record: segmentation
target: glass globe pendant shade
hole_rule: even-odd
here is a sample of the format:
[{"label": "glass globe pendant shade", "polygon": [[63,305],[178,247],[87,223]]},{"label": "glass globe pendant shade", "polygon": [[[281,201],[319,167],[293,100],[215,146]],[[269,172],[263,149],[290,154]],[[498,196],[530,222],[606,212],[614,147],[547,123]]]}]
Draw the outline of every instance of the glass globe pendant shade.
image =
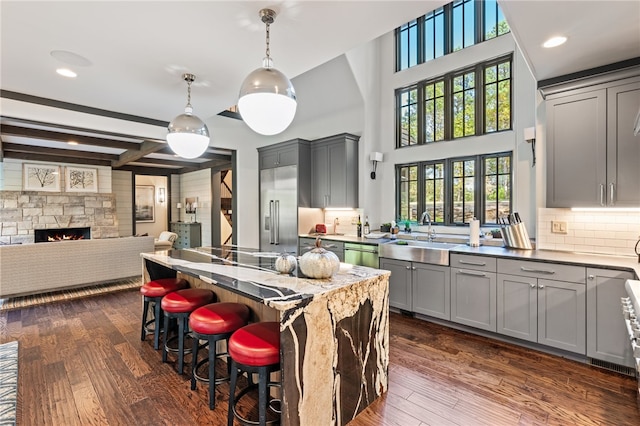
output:
[{"label": "glass globe pendant shade", "polygon": [[200,119],[191,113],[191,108],[186,108],[185,113],[178,116],[172,120],[168,127],[167,141],[172,150],[178,155],[184,158],[190,159],[198,157],[204,153],[208,147],[210,138],[208,129],[205,123]]},{"label": "glass globe pendant shade", "polygon": [[287,77],[277,69],[270,67],[261,67],[250,73],[242,84],[239,95],[238,108],[242,118],[249,127],[256,132],[263,135],[274,135],[282,132],[292,123],[297,107],[295,89]]}]

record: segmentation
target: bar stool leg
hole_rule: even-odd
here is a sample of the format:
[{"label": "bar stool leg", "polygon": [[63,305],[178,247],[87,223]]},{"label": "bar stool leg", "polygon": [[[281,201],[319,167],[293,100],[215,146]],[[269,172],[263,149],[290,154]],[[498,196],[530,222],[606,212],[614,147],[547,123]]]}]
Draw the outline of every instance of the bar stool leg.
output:
[{"label": "bar stool leg", "polygon": [[215,407],[215,390],[216,382],[215,363],[217,356],[217,341],[210,338],[209,341],[209,406],[212,411]]},{"label": "bar stool leg", "polygon": [[268,373],[266,367],[259,367],[259,381],[258,385],[259,391],[259,425],[266,425],[266,411],[268,403],[267,398],[267,383],[269,378]]},{"label": "bar stool leg", "polygon": [[162,362],[165,363],[167,362],[167,347],[169,324],[169,318],[166,314],[164,317],[163,344]]},{"label": "bar stool leg", "polygon": [[162,322],[161,321],[163,318],[163,312],[161,308],[160,300],[156,300],[154,303],[155,326],[154,333],[154,349],[157,350],[159,349],[160,326]]},{"label": "bar stool leg", "polygon": [[142,326],[141,329],[141,341],[144,341],[146,337],[146,331],[145,329],[147,321],[148,312],[149,304],[149,300],[145,297],[143,296],[144,301],[143,304]]},{"label": "bar stool leg", "polygon": [[231,357],[230,359],[231,368],[230,381],[229,401],[228,418],[228,426],[233,426],[234,415],[235,405],[235,397],[237,378],[238,370],[235,362]]},{"label": "bar stool leg", "polygon": [[192,364],[191,371],[192,369],[191,386],[191,390],[195,390],[196,388],[196,372],[198,364],[197,359],[197,355],[199,352],[199,339],[194,336],[192,344]]},{"label": "bar stool leg", "polygon": [[187,318],[185,315],[180,317],[178,323],[179,328],[178,333],[178,370],[179,374],[183,374],[184,358],[185,324]]}]

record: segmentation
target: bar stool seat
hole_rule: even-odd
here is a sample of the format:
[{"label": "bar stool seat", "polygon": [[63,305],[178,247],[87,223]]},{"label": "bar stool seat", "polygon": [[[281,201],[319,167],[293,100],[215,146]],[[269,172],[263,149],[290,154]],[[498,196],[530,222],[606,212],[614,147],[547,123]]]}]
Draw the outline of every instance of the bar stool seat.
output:
[{"label": "bar stool seat", "polygon": [[[151,332],[150,325],[154,324],[153,330],[154,336],[154,349],[159,349],[159,341],[160,331],[164,314],[161,308],[161,300],[167,294],[174,291],[182,289],[188,286],[188,282],[181,278],[162,278],[160,279],[152,280],[146,283],[140,288],[140,292],[143,296],[143,308],[141,334],[141,341],[145,340],[147,332]],[[151,321],[147,319],[150,304],[154,311],[154,317]]]},{"label": "bar stool seat", "polygon": [[[164,312],[164,339],[163,354],[162,358],[163,362],[167,362],[167,355],[169,351],[178,353],[178,373],[183,375],[184,357],[185,352],[184,345],[185,338],[189,331],[188,319],[190,314],[198,308],[212,302],[215,296],[211,290],[196,288],[188,288],[169,293],[162,298],[161,305]],[[168,336],[169,320],[174,317],[178,323],[178,346],[177,350],[168,346]]]},{"label": "bar stool seat", "polygon": [[[267,387],[278,387],[280,383],[270,382],[270,373],[280,370],[280,324],[276,322],[260,322],[247,325],[237,330],[230,338],[228,344],[228,352],[231,359],[231,370],[228,421],[228,426],[233,426],[234,417],[244,425],[264,425],[278,422],[280,419],[267,422],[266,417],[268,402]],[[258,422],[241,417],[236,410],[236,405],[245,394],[258,387],[259,401],[259,418]],[[238,372],[246,372],[249,377],[256,372],[259,376],[258,384],[254,384],[249,380],[250,384],[235,395]],[[269,404],[271,410],[279,414],[273,407]]]},{"label": "bar stool seat", "polygon": [[[246,325],[249,319],[250,311],[246,305],[239,303],[225,303],[212,303],[198,308],[192,312],[189,318],[189,326],[192,332],[193,340],[191,389],[196,390],[196,381],[209,382],[209,409],[215,409],[215,385],[229,380],[229,376],[221,378],[216,378],[215,363],[216,358],[227,357],[229,352],[217,353],[217,341],[229,339],[233,332]],[[199,350],[208,346],[208,357],[199,362],[196,361]],[[208,362],[208,378],[202,377],[197,374],[198,368]],[[207,340],[205,344],[199,346],[199,340]],[[227,366],[230,367],[230,361]]]}]

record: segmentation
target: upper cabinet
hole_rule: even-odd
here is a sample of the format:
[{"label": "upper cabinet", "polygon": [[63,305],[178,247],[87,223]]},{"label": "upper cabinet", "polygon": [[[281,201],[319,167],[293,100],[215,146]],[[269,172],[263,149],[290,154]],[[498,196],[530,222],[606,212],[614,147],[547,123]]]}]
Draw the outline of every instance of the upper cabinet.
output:
[{"label": "upper cabinet", "polygon": [[311,145],[311,207],[321,208],[330,207],[347,207],[354,208],[358,207],[358,136],[345,133],[313,141]]},{"label": "upper cabinet", "polygon": [[296,179],[294,185],[297,191],[298,207],[310,207],[311,180],[310,171],[310,142],[303,139],[294,139],[264,147],[258,148],[259,160],[259,170],[272,169],[289,166],[295,166],[295,173]]},{"label": "upper cabinet", "polygon": [[558,89],[546,97],[547,137],[547,207],[640,207],[640,166],[640,136],[633,136],[635,119],[640,111],[640,76],[602,83],[600,78],[598,84],[567,90]]}]

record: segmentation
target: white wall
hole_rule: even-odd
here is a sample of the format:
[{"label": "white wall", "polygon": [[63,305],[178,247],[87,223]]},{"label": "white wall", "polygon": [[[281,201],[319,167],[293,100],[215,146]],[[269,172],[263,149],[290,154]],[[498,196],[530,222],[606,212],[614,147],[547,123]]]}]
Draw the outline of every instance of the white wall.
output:
[{"label": "white wall", "polygon": [[133,209],[134,209],[132,193],[133,181],[133,173],[129,171],[112,170],[112,186],[116,199],[116,208],[118,232],[121,237],[133,235]]},{"label": "white wall", "polygon": [[180,187],[181,201],[184,207],[186,198],[197,197],[198,206],[195,215],[185,214],[182,210],[183,221],[188,222],[196,221],[201,223],[201,246],[207,246],[211,245],[211,226],[212,222],[211,213],[211,196],[212,192],[211,185],[211,170],[207,169],[183,174],[180,179]]},{"label": "white wall", "polygon": [[[135,180],[135,185],[150,185],[154,186],[154,191],[155,195],[154,199],[155,205],[155,211],[154,222],[136,222],[135,233],[140,235],[146,233],[151,236],[158,237],[161,232],[169,229],[168,224],[167,199],[167,178],[164,176],[158,176],[136,175]],[[158,192],[159,188],[165,188],[165,201],[161,204],[158,199]]]}]

